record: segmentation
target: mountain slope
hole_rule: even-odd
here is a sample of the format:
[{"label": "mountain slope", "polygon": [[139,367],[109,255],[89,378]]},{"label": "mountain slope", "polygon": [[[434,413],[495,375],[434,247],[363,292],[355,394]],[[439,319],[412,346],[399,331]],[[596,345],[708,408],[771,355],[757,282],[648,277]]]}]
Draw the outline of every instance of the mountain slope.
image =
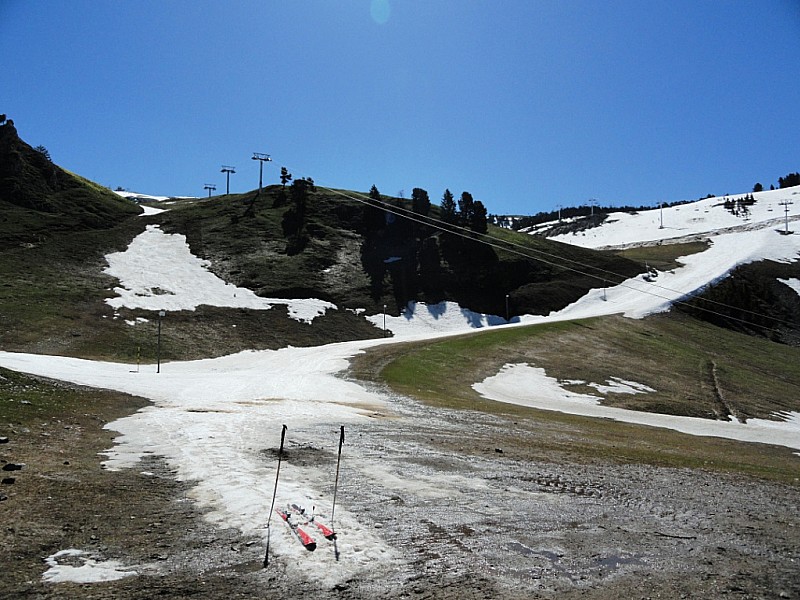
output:
[{"label": "mountain slope", "polygon": [[[772,340],[795,345],[800,344],[800,296],[790,287],[791,281],[800,280],[800,232],[793,232],[800,217],[800,187],[706,199],[665,208],[631,213],[621,212],[605,214],[604,219],[589,223],[574,223],[574,231],[559,234],[563,226],[556,222],[537,227],[536,235],[553,235],[553,239],[589,248],[601,248],[657,265],[662,257],[674,246],[675,265],[705,261],[704,277],[697,279],[695,287],[688,290],[676,307],[706,321],[738,331],[764,336]],[[693,244],[686,254],[699,251],[715,256],[707,260],[697,256],[681,258],[682,249],[690,247],[685,244]],[[658,267],[669,272],[674,267]]]},{"label": "mountain slope", "polygon": [[101,318],[109,315],[102,304],[114,280],[102,273],[105,254],[125,248],[132,238],[144,228],[145,222],[137,217],[142,209],[100,186],[64,170],[51,162],[45,154],[32,148],[19,138],[13,124],[0,125],[0,283],[0,338],[4,348],[57,353],[91,353],[104,336],[112,337],[117,324]]},{"label": "mountain slope", "polygon": [[7,123],[0,126],[0,241],[5,247],[21,242],[31,242],[56,231],[75,231],[93,229],[108,229],[129,217],[140,213],[141,209],[105,188],[62,169],[52,162],[46,154],[33,148],[20,139],[13,124]]},{"label": "mountain slope", "polygon": [[[420,301],[432,304],[448,299],[477,312],[505,316],[507,308],[511,316],[529,313],[546,314],[576,300],[593,287],[601,287],[604,279],[621,280],[644,271],[639,263],[608,253],[597,252],[490,227],[488,237],[459,235],[443,231],[430,219],[423,224],[402,217],[384,218],[384,209],[403,211],[407,207],[401,199],[385,198],[385,204],[377,208],[369,205],[361,194],[315,187],[304,204],[303,233],[305,237],[302,247],[292,248],[292,233],[287,233],[287,223],[294,210],[286,189],[272,185],[258,199],[255,192],[187,202],[162,215],[165,231],[185,234],[193,253],[211,261],[211,269],[226,281],[255,290],[259,295],[317,297],[347,308],[379,312],[385,304],[392,314],[400,314],[409,302]],[[380,211],[377,219],[370,218],[370,210]],[[437,217],[439,208],[432,208],[431,217]]]}]

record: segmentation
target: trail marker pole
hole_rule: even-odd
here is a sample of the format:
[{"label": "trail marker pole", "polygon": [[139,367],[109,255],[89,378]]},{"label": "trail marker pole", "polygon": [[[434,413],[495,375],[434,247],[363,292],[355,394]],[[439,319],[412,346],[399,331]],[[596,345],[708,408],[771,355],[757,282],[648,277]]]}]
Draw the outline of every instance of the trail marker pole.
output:
[{"label": "trail marker pole", "polygon": [[273,513],[276,496],[281,463],[283,453],[284,443],[287,426],[282,424],[281,438],[278,456],[278,462],[276,474],[275,485],[274,487],[272,501],[267,521],[267,541],[265,555],[263,563],[264,568],[268,567],[270,539],[270,524],[272,513]]},{"label": "trail marker pole", "polygon": [[160,373],[161,357],[161,337],[162,319],[166,314],[164,310],[160,310],[158,314],[159,319],[158,322],[158,328],[157,351],[157,373]]}]

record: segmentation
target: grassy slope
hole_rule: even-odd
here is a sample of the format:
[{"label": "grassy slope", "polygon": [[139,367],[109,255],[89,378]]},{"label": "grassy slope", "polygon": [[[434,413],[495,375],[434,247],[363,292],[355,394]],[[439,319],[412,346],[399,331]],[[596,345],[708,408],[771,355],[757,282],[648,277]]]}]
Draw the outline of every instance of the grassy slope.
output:
[{"label": "grassy slope", "polygon": [[[214,271],[227,281],[250,288],[263,296],[310,295],[333,301],[339,306],[378,312],[385,303],[394,315],[404,308],[405,301],[395,302],[396,280],[387,272],[376,296],[362,262],[364,206],[346,197],[356,194],[317,188],[307,203],[307,230],[309,242],[303,251],[296,254],[286,254],[287,241],[282,228],[282,220],[290,205],[289,199],[281,201],[282,188],[270,185],[255,202],[254,215],[246,216],[247,209],[255,193],[224,196],[188,203],[164,216],[166,230],[185,234],[194,253],[210,260]],[[505,293],[511,294],[511,313],[546,313],[574,301],[589,288],[599,286],[605,276],[614,281],[613,273],[628,277],[642,270],[636,262],[608,253],[600,253],[490,226],[489,234],[501,245],[505,242],[516,244],[512,251],[479,247],[480,253],[459,238],[450,238],[429,228],[423,228],[425,235],[437,242],[441,258],[441,269],[424,281],[419,268],[416,294],[412,289],[408,299],[437,302],[445,297],[475,310],[497,314],[505,314]],[[388,227],[375,236],[378,261],[413,247],[413,233],[408,233],[411,239],[397,240]],[[436,293],[430,297],[426,291],[436,287]]]},{"label": "grassy slope", "polygon": [[[355,359],[352,372],[359,377],[386,381],[392,389],[446,409],[487,411],[508,416],[509,420],[534,420],[541,429],[541,453],[555,460],[562,455],[589,461],[596,457],[681,467],[703,467],[757,475],[793,482],[800,474],[796,458],[789,449],[684,435],[670,431],[531,409],[485,400],[470,385],[496,373],[504,364],[525,362],[545,369],[549,376],[604,383],[610,376],[636,381],[657,389],[656,393],[635,396],[617,395],[605,402],[613,406],[686,415],[711,417],[723,410],[715,394],[711,368],[715,365],[719,388],[730,412],[741,415],[765,417],[778,410],[800,410],[800,351],[711,326],[680,315],[666,315],[638,321],[616,317],[491,331],[443,340],[379,348]],[[570,387],[576,391],[597,392],[592,388]]]}]

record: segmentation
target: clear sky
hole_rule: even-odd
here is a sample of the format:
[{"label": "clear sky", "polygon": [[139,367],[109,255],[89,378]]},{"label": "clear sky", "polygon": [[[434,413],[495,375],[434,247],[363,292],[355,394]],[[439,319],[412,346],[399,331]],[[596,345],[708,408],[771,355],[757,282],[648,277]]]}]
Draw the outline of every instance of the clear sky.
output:
[{"label": "clear sky", "polygon": [[372,184],[391,196],[422,186],[438,204],[446,187],[457,195],[466,189],[496,214],[529,214],[597,199],[602,205],[647,204],[750,191],[756,181],[768,186],[787,173],[800,171],[800,0],[269,0],[224,2],[199,0],[0,0],[0,111],[13,118],[23,140],[47,147],[55,163],[107,186],[156,195],[204,195],[206,182],[226,191],[222,165],[236,166],[230,191],[241,192],[258,187],[258,164],[252,152],[270,153],[275,161],[265,166],[265,182],[277,184],[280,165],[327,186],[367,191]]}]

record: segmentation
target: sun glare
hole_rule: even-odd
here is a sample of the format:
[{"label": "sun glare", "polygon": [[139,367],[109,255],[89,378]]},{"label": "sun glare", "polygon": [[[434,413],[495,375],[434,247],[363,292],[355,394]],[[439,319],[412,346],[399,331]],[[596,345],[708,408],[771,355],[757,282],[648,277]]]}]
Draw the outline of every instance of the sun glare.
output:
[{"label": "sun glare", "polygon": [[389,2],[389,0],[371,0],[370,10],[373,20],[378,24],[384,25],[390,17],[391,9]]}]

